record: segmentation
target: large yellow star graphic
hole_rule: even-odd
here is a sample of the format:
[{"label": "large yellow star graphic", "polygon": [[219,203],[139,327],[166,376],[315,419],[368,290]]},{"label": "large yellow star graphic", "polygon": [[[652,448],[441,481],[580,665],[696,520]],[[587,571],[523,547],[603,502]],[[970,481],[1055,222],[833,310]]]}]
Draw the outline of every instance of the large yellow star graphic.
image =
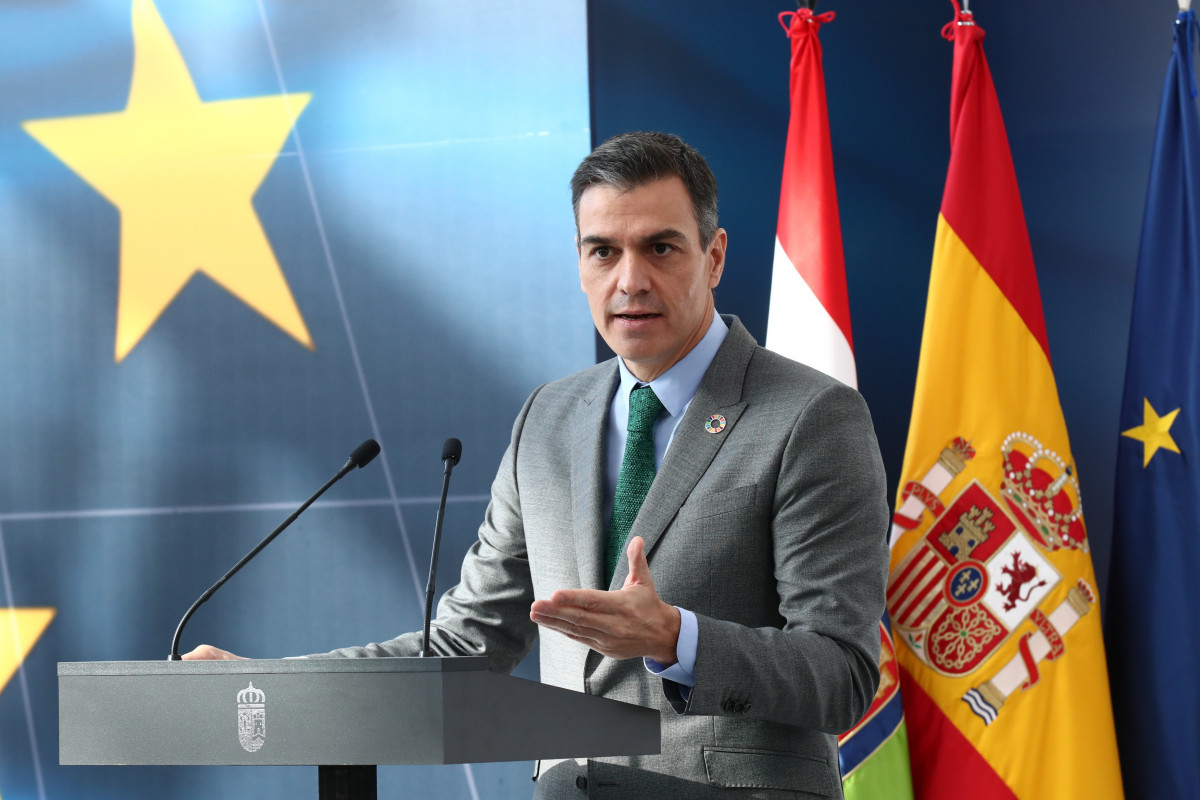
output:
[{"label": "large yellow star graphic", "polygon": [[1180,453],[1180,449],[1170,434],[1169,431],[1180,410],[1178,408],[1160,417],[1151,405],[1148,398],[1144,398],[1144,420],[1142,425],[1123,431],[1121,435],[1140,441],[1144,444],[1144,469],[1148,465],[1155,454],[1160,448]]},{"label": "large yellow star graphic", "polygon": [[196,272],[204,273],[310,349],[312,341],[252,204],[253,196],[271,168],[294,123],[310,98],[307,93],[202,102],[176,43],[151,0],[133,0],[134,69],[127,107],[121,112],[25,121],[24,129],[121,210],[121,245],[115,357],[119,363],[135,346]]}]

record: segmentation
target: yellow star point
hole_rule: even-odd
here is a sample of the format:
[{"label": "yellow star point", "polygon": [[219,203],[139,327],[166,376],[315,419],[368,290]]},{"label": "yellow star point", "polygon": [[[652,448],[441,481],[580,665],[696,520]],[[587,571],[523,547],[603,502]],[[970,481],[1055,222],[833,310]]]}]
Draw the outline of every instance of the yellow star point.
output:
[{"label": "yellow star point", "polygon": [[1180,411],[1180,407],[1160,417],[1149,402],[1148,398],[1144,398],[1144,417],[1143,424],[1122,432],[1122,435],[1142,442],[1144,446],[1144,468],[1148,466],[1155,453],[1160,449],[1164,449],[1177,453],[1181,452],[1178,446],[1170,434],[1170,429]]},{"label": "yellow star point", "polygon": [[4,689],[53,618],[56,612],[55,608],[0,608],[0,693]]},{"label": "yellow star point", "polygon": [[56,613],[55,608],[0,608],[0,692],[3,692],[5,688]]},{"label": "yellow star point", "polygon": [[253,196],[271,168],[310,94],[294,94],[202,102],[179,50],[152,0],[133,0],[134,68],[127,107],[119,112],[26,121],[22,128],[121,210],[121,244],[115,355],[119,363],[141,340],[194,274],[202,272],[311,350],[312,340],[252,204]]}]

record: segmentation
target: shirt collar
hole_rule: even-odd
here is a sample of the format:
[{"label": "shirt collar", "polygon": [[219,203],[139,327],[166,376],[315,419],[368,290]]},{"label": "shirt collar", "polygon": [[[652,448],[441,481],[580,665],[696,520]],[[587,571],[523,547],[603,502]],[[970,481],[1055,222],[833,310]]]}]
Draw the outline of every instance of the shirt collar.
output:
[{"label": "shirt collar", "polygon": [[[674,417],[682,413],[696,393],[703,377],[728,333],[728,327],[714,309],[713,319],[704,337],[681,359],[661,375],[649,383],[653,391],[670,415]],[[617,358],[620,375],[620,396],[627,401],[630,393],[635,387],[643,383],[630,372],[622,358]]]}]

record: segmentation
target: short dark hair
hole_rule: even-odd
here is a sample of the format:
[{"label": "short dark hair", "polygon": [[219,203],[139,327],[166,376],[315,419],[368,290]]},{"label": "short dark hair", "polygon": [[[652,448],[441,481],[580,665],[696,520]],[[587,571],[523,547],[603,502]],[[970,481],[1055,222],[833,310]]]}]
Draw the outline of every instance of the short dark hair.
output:
[{"label": "short dark hair", "polygon": [[718,227],[717,182],[705,159],[697,151],[676,135],[654,132],[630,132],[611,137],[593,150],[580,164],[571,179],[572,201],[577,232],[580,201],[585,191],[594,186],[610,186],[622,191],[628,191],[661,179],[676,177],[681,179],[690,197],[702,245],[708,246]]}]

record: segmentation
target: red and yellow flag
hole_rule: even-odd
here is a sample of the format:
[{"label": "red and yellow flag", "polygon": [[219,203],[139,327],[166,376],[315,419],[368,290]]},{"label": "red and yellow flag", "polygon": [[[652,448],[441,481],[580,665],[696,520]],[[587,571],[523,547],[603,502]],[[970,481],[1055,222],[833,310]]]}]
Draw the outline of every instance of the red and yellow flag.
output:
[{"label": "red and yellow flag", "polygon": [[984,32],[955,0],[956,18],[942,33],[955,42],[951,110],[951,158],[938,224],[913,411],[894,520],[888,602],[900,661],[916,797],[922,800],[946,798],[1118,798],[1122,795],[1096,589],[1077,477],[1054,379],[1034,265],[1004,125],[982,44]]}]

